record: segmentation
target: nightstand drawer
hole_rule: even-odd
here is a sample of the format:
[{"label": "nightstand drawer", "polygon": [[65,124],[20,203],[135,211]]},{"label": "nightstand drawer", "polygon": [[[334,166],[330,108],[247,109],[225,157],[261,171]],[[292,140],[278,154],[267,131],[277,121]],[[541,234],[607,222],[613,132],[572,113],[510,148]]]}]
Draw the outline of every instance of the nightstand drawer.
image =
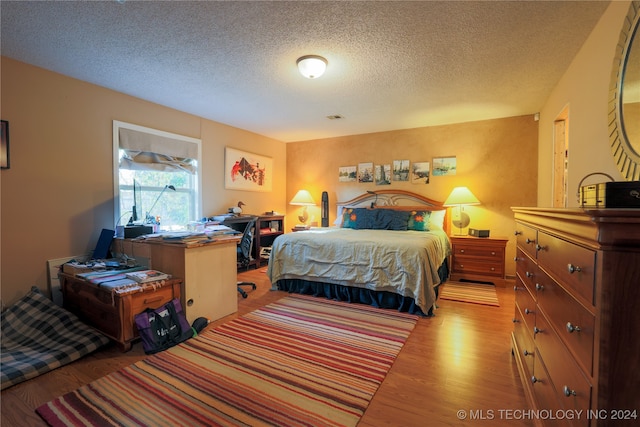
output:
[{"label": "nightstand drawer", "polygon": [[452,253],[456,256],[466,256],[480,259],[478,258],[501,261],[504,259],[504,248],[498,247],[494,245],[482,245],[478,244],[474,245],[468,244],[454,244],[453,246]]},{"label": "nightstand drawer", "polygon": [[504,277],[504,262],[484,261],[472,258],[455,257],[453,263],[453,273],[466,273],[479,274],[491,276]]}]

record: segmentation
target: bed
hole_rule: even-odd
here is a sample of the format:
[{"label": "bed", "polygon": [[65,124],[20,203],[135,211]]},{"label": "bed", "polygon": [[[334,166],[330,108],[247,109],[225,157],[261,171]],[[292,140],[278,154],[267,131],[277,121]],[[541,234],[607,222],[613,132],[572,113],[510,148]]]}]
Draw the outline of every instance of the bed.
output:
[{"label": "bed", "polygon": [[282,235],[275,239],[271,251],[267,272],[272,284],[272,289],[388,308],[425,316],[432,315],[437,295],[437,287],[448,278],[448,258],[451,252],[451,246],[447,235],[447,210],[442,204],[414,193],[395,190],[382,190],[365,194],[338,205],[337,219],[332,227],[316,228]]}]

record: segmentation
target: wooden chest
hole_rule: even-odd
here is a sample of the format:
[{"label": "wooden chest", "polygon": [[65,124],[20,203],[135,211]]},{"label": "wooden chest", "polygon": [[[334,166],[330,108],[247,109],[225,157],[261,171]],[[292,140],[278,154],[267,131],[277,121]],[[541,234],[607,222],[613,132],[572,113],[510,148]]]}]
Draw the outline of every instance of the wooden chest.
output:
[{"label": "wooden chest", "polygon": [[139,337],[137,329],[134,323],[134,316],[148,308],[154,309],[159,307],[175,298],[180,298],[181,293],[182,279],[171,279],[158,282],[147,283],[124,289],[112,289],[98,286],[83,279],[63,273],[59,274],[63,299],[63,303],[65,308],[78,316],[81,320],[94,327],[116,342],[125,351],[130,350],[133,341]]}]

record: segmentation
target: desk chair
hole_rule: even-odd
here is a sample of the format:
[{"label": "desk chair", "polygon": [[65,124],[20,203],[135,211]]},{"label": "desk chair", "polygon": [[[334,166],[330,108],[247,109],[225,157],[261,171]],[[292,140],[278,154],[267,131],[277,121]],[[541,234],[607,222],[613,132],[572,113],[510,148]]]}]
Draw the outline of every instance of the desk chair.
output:
[{"label": "desk chair", "polygon": [[[251,255],[253,244],[253,234],[256,222],[256,218],[252,218],[246,225],[241,239],[237,248],[237,262],[238,266],[246,268],[248,271],[248,267],[252,260]],[[237,291],[241,294],[243,298],[247,298],[247,294],[242,287],[249,286],[254,290],[256,289],[256,284],[252,282],[247,282],[237,281]]]}]

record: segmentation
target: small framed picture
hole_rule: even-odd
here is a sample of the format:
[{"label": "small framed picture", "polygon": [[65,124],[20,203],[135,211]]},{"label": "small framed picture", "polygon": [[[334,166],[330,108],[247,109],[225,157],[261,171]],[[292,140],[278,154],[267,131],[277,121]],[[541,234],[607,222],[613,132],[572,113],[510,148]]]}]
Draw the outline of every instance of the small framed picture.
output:
[{"label": "small framed picture", "polygon": [[430,162],[413,162],[411,166],[411,182],[415,184],[429,184],[430,180]]},{"label": "small framed picture", "polygon": [[8,121],[0,120],[1,143],[0,148],[0,167],[3,169],[9,169],[10,165],[9,146],[9,126]]},{"label": "small framed picture", "polygon": [[391,164],[380,164],[375,166],[375,185],[391,185]]},{"label": "small framed picture", "polygon": [[339,174],[338,181],[341,182],[356,182],[357,180],[357,166],[353,165],[355,166],[347,166],[339,167]]},{"label": "small framed picture", "polygon": [[373,177],[374,173],[373,169],[373,165],[372,161],[367,163],[358,163],[358,182],[363,183],[373,182]]},{"label": "small framed picture", "polygon": [[457,164],[455,155],[448,157],[433,157],[433,176],[441,176],[456,175],[456,166]]},{"label": "small framed picture", "polygon": [[393,181],[400,182],[405,181],[409,181],[410,171],[410,160],[393,160]]}]

